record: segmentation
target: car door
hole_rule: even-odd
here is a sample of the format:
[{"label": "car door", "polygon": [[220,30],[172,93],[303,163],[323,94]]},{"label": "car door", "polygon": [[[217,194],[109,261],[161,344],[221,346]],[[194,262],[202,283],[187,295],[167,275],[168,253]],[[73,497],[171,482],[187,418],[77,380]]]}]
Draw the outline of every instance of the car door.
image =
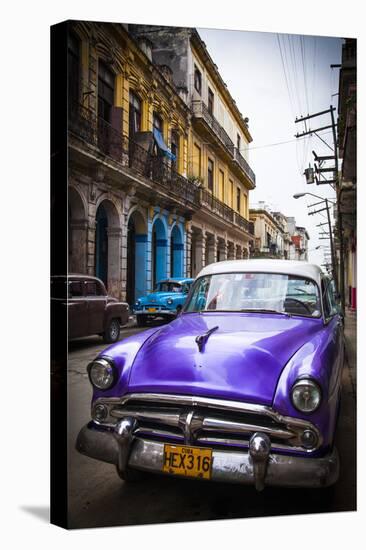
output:
[{"label": "car door", "polygon": [[329,345],[334,353],[332,354],[334,358],[332,372],[331,370],[329,384],[330,394],[339,390],[340,387],[342,371],[344,359],[344,343],[343,320],[340,314],[339,309],[335,300],[331,281],[325,278],[322,282],[323,305],[325,318],[330,334]]},{"label": "car door", "polygon": [[106,297],[102,288],[98,281],[92,280],[85,280],[85,294],[87,302],[87,312],[88,334],[101,334],[104,330],[104,320],[106,305]]},{"label": "car door", "polygon": [[79,279],[70,279],[68,282],[68,318],[69,338],[73,338],[85,336],[88,334],[87,321],[87,306],[84,291],[84,281]]}]

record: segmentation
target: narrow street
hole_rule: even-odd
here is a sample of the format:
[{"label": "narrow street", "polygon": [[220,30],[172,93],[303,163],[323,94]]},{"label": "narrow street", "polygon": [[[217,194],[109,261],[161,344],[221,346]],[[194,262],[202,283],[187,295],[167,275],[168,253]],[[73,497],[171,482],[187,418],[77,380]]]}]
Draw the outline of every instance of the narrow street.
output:
[{"label": "narrow street", "polygon": [[[69,503],[70,527],[90,527],[236,518],[356,510],[356,467],[355,372],[356,356],[355,343],[356,317],[349,316],[346,320],[347,360],[344,367],[342,404],[337,435],[337,445],[341,460],[341,471],[339,480],[333,490],[304,490],[267,488],[260,494],[252,487],[203,482],[159,476],[152,476],[141,482],[126,484],[119,479],[113,466],[80,455],[74,447],[78,431],[90,418],[91,387],[86,372],[86,366],[105,346],[97,336],[70,342],[68,371],[69,397]],[[121,331],[121,340],[140,331],[132,322]]]}]

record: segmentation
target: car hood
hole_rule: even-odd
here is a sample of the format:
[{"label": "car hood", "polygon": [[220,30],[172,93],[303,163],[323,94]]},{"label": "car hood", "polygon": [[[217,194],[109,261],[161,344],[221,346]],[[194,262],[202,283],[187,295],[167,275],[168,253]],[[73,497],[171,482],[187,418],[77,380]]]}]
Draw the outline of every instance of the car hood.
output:
[{"label": "car hood", "polygon": [[[128,392],[151,392],[189,394],[239,400],[266,405],[271,405],[279,377],[284,367],[297,350],[305,344],[323,326],[321,319],[291,317],[269,314],[207,313],[205,314],[185,314],[157,331],[148,339],[137,354],[130,373],[128,388]],[[209,337],[201,353],[195,339],[214,327],[218,327]]]}]

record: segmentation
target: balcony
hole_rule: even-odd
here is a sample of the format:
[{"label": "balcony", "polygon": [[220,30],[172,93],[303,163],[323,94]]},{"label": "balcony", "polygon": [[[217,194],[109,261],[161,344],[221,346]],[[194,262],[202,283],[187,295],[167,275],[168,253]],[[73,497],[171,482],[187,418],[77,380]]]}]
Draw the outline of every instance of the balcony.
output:
[{"label": "balcony", "polygon": [[208,134],[210,138],[216,141],[221,147],[224,153],[229,156],[231,160],[234,158],[234,145],[229,136],[214,116],[209,112],[207,107],[203,101],[199,100],[192,100],[192,106],[193,116],[196,120]]},{"label": "balcony", "polygon": [[239,177],[244,175],[252,188],[255,188],[256,184],[255,174],[245,159],[241,154],[238,148],[234,147],[234,144],[224,129],[213,115],[209,112],[207,107],[203,101],[199,100],[193,100],[192,103],[193,116],[202,129],[206,132],[208,138],[218,143],[228,159],[233,169],[238,173]]},{"label": "balcony", "polygon": [[152,181],[157,184],[170,196],[174,196],[185,204],[191,204],[196,210],[200,205],[200,193],[198,187],[176,171],[174,165],[164,157],[153,155],[152,150],[153,139],[151,132],[145,132],[145,147],[124,135],[105,120],[96,117],[92,111],[80,105],[73,105],[69,111],[69,131],[94,148],[97,155],[101,154],[115,162],[121,167]]},{"label": "balcony", "polygon": [[206,207],[213,213],[217,215],[224,220],[248,233],[254,236],[254,227],[252,223],[251,223],[224,203],[215,197],[211,192],[206,189],[201,189],[201,205]]},{"label": "balcony", "polygon": [[78,135],[78,137],[85,141],[89,143],[95,143],[95,126],[94,122],[95,116],[92,110],[78,103],[71,103],[69,107],[68,126],[68,130]]},{"label": "balcony", "polygon": [[250,182],[253,189],[256,187],[256,179],[255,174],[251,168],[250,167],[248,163],[237,148],[235,148],[234,152],[234,156],[233,163],[237,165],[245,175]]}]

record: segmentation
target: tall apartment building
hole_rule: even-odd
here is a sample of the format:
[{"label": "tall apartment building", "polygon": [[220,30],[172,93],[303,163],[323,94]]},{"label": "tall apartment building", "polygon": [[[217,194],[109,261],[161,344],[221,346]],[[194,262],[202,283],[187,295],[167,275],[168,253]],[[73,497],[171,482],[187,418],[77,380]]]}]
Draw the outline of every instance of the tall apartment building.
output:
[{"label": "tall apartment building", "polygon": [[[357,227],[356,210],[357,176],[356,166],[357,154],[357,57],[356,39],[346,39],[342,49],[342,62],[340,72],[338,114],[339,112],[338,129],[339,155],[342,160],[342,166],[339,184],[338,195],[339,209],[342,217],[344,260],[345,271],[344,275],[346,304],[355,311],[357,304],[356,292],[357,286]],[[336,242],[339,254],[339,241]]]},{"label": "tall apartment building", "polygon": [[105,282],[110,293],[131,303],[167,276],[184,276],[189,269],[190,250],[187,251],[187,225],[194,211],[200,208],[199,189],[186,178],[190,117],[190,110],[172,82],[169,72],[153,63],[148,42],[135,40],[123,24],[83,22],[70,22],[68,35],[69,107],[68,141],[69,157],[69,271],[96,274]]},{"label": "tall apartment building", "polygon": [[187,178],[200,188],[201,207],[193,212],[187,236],[190,250],[190,273],[193,277],[206,264],[219,260],[249,257],[249,244],[252,237],[252,228],[249,222],[249,193],[255,186],[255,175],[248,163],[249,144],[252,140],[248,125],[248,119],[243,117],[223,80],[204,43],[195,29],[130,25],[130,31],[139,39],[148,40],[151,45],[153,62],[171,72],[174,85],[191,111],[191,124],[189,128]]}]

